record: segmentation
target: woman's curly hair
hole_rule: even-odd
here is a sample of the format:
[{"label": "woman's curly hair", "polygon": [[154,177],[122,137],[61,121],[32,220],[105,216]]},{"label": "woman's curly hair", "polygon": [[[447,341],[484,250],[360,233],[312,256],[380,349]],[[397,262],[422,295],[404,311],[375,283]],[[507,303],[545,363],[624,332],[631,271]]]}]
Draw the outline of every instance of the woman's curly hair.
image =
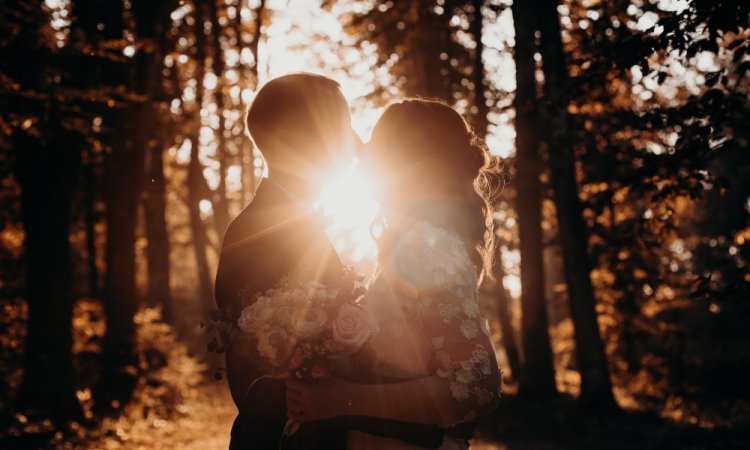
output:
[{"label": "woman's curly hair", "polygon": [[384,201],[391,207],[413,208],[417,204],[425,207],[410,211],[427,221],[456,233],[462,238],[480,274],[491,277],[494,249],[494,231],[491,205],[494,175],[498,172],[498,164],[461,115],[449,106],[439,101],[420,99],[406,99],[388,106],[374,128],[365,159],[384,177],[390,193]]}]

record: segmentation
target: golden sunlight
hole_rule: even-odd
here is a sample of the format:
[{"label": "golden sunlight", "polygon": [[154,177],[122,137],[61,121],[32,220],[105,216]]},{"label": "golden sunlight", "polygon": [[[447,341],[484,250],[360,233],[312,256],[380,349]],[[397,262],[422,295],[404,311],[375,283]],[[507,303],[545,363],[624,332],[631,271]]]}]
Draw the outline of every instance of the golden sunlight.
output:
[{"label": "golden sunlight", "polygon": [[321,213],[326,223],[326,232],[337,251],[346,264],[352,265],[356,270],[362,273],[372,268],[377,249],[372,228],[381,207],[374,197],[374,185],[370,177],[364,174],[356,159],[343,169],[332,175],[329,182],[325,185],[315,206]]},{"label": "golden sunlight", "polygon": [[[350,103],[353,128],[366,142],[384,107],[384,99],[371,97],[373,90],[382,89],[395,97],[399,94],[395,81],[386,67],[376,67],[377,53],[375,46],[358,46],[354,37],[347,35],[339,18],[362,6],[338,3],[327,9],[307,0],[270,0],[265,3],[266,12],[272,19],[263,28],[263,36],[258,49],[258,78],[260,85],[272,78],[297,71],[310,71],[330,77],[339,82],[344,95]],[[325,219],[328,235],[344,262],[361,272],[369,270],[373,265],[376,248],[370,229],[380,207],[372,198],[372,190],[367,177],[360,173],[354,161],[331,176],[317,202],[317,207]],[[501,48],[487,49],[484,57],[491,73],[490,83],[506,91],[515,89],[514,71],[508,69],[513,57]],[[490,127],[487,143],[493,154],[507,156],[513,155],[515,132],[510,115],[501,112]],[[201,114],[212,125],[203,127],[209,133],[200,135],[201,155],[210,160],[215,156],[217,139],[215,133],[219,120],[215,104],[208,102]],[[508,42],[512,39],[510,15],[509,10],[498,18],[498,23],[488,26],[486,31],[498,42]],[[240,166],[231,166],[227,174],[227,191],[231,193],[242,189]],[[238,88],[228,91],[233,102],[249,104],[254,94],[252,90]],[[260,153],[255,152],[251,165],[255,179],[268,176]],[[211,188],[217,186],[219,178],[218,164],[205,167],[204,174]],[[188,162],[190,153],[189,139],[183,148],[173,150],[181,161]],[[204,80],[204,87],[210,90],[216,87],[217,77],[209,71]],[[250,0],[240,13],[249,17],[259,4],[258,0]],[[194,102],[195,90],[190,85],[184,90],[183,102]],[[212,215],[212,205],[206,201],[202,206],[202,215]],[[249,58],[241,54],[233,54],[232,58]],[[239,121],[240,117],[231,117],[226,120]],[[233,78],[238,76],[236,72],[230,71]]]}]

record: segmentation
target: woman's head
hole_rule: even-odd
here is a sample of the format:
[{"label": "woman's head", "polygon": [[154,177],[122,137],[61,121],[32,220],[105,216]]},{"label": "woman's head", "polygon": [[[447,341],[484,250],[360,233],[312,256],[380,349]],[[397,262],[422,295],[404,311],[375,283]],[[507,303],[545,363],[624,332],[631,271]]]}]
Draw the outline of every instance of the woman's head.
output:
[{"label": "woman's head", "polygon": [[488,190],[487,174],[492,168],[487,150],[480,143],[467,123],[454,109],[438,101],[410,99],[390,105],[385,111],[373,130],[371,142],[366,145],[365,162],[381,182],[381,201],[388,225],[416,216],[458,233],[469,247],[479,269],[489,271],[493,244],[491,212],[488,203]]}]

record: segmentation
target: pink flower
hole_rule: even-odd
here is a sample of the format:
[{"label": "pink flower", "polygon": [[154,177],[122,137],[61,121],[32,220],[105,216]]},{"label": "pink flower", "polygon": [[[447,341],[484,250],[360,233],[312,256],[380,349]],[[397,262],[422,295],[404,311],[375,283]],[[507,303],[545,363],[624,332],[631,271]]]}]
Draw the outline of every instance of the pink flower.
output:
[{"label": "pink flower", "polygon": [[340,350],[341,350],[341,345],[338,344],[338,343],[331,339],[328,339],[324,341],[323,346],[327,352],[332,353],[334,353]]},{"label": "pink flower", "polygon": [[357,350],[375,333],[379,330],[377,320],[368,308],[359,305],[343,304],[340,309],[337,317],[333,324],[333,336],[335,341],[353,351]]},{"label": "pink flower", "polygon": [[300,367],[302,363],[302,359],[299,355],[295,355],[291,358],[290,363],[290,367],[291,369],[295,369]]}]

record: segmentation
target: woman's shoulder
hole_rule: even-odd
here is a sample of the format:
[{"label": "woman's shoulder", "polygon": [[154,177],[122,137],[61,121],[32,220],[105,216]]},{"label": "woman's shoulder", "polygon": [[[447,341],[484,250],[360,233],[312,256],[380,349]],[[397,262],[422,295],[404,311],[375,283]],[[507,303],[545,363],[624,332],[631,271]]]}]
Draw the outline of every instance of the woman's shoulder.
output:
[{"label": "woman's shoulder", "polygon": [[[465,244],[459,235],[455,232],[423,220],[419,220],[411,223],[396,241],[392,254],[395,258],[403,263],[412,257],[419,255],[424,258],[426,263],[433,262],[447,262],[451,261],[466,264],[471,264],[471,260],[467,252]],[[439,259],[439,261],[430,261],[434,259]]]},{"label": "woman's shoulder", "polygon": [[413,222],[396,238],[391,252],[383,262],[383,272],[386,277],[416,295],[442,290],[457,283],[467,283],[466,277],[475,278],[473,264],[461,239],[456,233],[426,221],[420,220]]}]

